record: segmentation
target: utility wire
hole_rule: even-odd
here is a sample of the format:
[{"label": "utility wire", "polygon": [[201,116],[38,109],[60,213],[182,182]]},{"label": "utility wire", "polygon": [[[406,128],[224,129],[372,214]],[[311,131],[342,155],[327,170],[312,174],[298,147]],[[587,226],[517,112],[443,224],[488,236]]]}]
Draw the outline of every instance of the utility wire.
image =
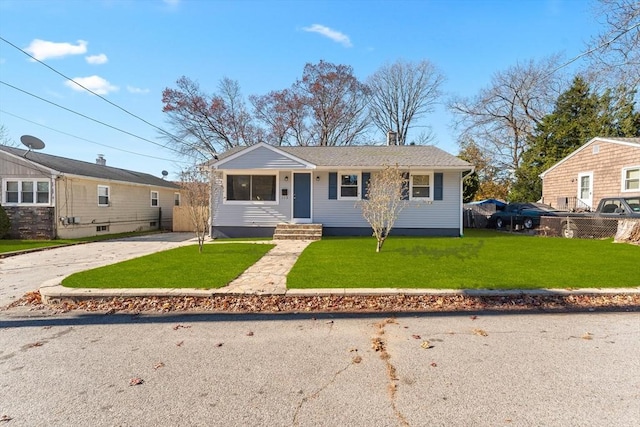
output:
[{"label": "utility wire", "polygon": [[0,109],[0,112],[11,116],[35,125],[48,129],[61,134],[97,145],[109,148],[115,150],[139,156],[149,158],[160,160],[186,164],[191,164],[190,162],[182,161],[143,154],[119,148],[105,144],[96,142],[91,140],[56,129],[33,121],[4,110]]},{"label": "utility wire", "polygon": [[60,105],[51,101],[24,90],[5,82],[0,80],[0,84],[4,85],[40,100],[77,115],[115,130],[133,137],[155,145],[175,152],[181,154],[178,150],[163,145],[132,133],[88,116]]},{"label": "utility wire", "polygon": [[164,135],[171,137],[174,140],[179,140],[179,138],[175,137],[165,130],[155,125],[111,101],[93,91],[69,77],[31,55],[19,47],[4,38],[0,36],[0,40],[1,40],[13,47],[35,61],[46,67],[57,74],[88,92],[98,97],[104,101],[117,108],[129,115],[137,119],[159,131]]}]

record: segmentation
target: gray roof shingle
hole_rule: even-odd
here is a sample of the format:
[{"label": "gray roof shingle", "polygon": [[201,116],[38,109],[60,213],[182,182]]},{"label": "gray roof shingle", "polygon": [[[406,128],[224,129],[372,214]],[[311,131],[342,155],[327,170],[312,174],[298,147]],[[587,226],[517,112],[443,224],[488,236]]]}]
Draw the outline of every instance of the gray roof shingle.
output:
[{"label": "gray roof shingle", "polygon": [[180,188],[175,184],[149,174],[76,160],[66,158],[42,153],[34,151],[29,151],[18,148],[0,145],[0,151],[4,151],[20,157],[23,157],[33,162],[56,171],[64,173],[109,180],[111,180],[171,188]]},{"label": "gray roof shingle", "polygon": [[[408,145],[390,146],[384,145],[376,146],[369,145],[365,146],[285,146],[275,147],[277,149],[320,167],[374,167],[384,165],[396,165],[408,167],[452,167],[459,168],[472,167],[472,165],[434,146]],[[236,147],[219,155],[220,160],[249,147]]]}]

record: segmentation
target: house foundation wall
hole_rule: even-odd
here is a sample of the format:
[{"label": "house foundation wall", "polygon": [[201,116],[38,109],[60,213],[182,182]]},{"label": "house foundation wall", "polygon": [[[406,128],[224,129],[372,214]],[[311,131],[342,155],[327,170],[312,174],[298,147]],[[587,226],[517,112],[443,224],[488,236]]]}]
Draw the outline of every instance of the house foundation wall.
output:
[{"label": "house foundation wall", "polygon": [[47,240],[56,238],[55,217],[55,211],[53,207],[25,206],[3,206],[10,220],[11,228],[7,237],[11,239],[40,239]]}]

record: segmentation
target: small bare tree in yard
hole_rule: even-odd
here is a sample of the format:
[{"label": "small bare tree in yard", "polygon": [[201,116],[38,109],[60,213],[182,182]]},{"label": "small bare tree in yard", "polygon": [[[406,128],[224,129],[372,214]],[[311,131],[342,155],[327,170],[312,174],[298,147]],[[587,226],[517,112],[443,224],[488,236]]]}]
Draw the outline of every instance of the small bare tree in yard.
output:
[{"label": "small bare tree in yard", "polygon": [[373,230],[373,234],[377,240],[376,252],[380,252],[384,243],[401,211],[405,207],[406,203],[403,197],[403,188],[405,188],[407,180],[395,165],[395,167],[387,166],[381,171],[372,173],[365,197],[359,204],[362,210],[362,214],[365,219],[371,226]]},{"label": "small bare tree in yard", "polygon": [[184,170],[180,174],[181,202],[187,211],[194,231],[198,240],[199,252],[202,253],[203,245],[206,234],[208,230],[208,222],[210,214],[209,207],[211,194],[209,177],[206,169],[198,167],[194,167]]}]

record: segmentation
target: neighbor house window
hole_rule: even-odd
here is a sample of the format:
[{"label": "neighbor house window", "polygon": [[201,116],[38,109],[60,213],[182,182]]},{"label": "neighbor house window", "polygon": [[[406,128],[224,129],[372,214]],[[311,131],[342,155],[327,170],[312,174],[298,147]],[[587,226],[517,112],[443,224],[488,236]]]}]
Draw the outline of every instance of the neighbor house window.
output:
[{"label": "neighbor house window", "polygon": [[339,199],[357,199],[359,196],[359,191],[360,173],[350,173],[341,172],[339,175]]},{"label": "neighbor house window", "polygon": [[50,186],[48,181],[26,180],[14,180],[12,181],[5,181],[4,188],[4,201],[8,204],[50,204]]},{"label": "neighbor house window", "polygon": [[154,207],[158,206],[159,202],[159,196],[157,191],[151,191],[151,206]]},{"label": "neighbor house window", "polygon": [[411,199],[432,199],[433,196],[432,191],[432,180],[433,182],[432,174],[412,174],[410,178],[410,191]]},{"label": "neighbor house window", "polygon": [[640,166],[635,167],[623,169],[623,182],[622,191],[640,191]]},{"label": "neighbor house window", "polygon": [[174,193],[174,206],[180,206],[180,193]]},{"label": "neighbor house window", "polygon": [[109,198],[110,196],[109,186],[103,186],[99,185],[98,188],[98,206],[109,206],[110,200]]},{"label": "neighbor house window", "polygon": [[227,201],[276,201],[276,175],[227,175],[226,185]]}]

